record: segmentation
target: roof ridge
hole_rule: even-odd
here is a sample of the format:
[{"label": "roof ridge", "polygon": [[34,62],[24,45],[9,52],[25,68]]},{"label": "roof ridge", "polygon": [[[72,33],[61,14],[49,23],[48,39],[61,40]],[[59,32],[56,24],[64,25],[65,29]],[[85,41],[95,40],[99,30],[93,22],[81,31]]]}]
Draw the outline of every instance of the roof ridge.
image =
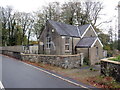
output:
[{"label": "roof ridge", "polygon": [[[52,20],[47,20],[50,21],[63,24],[70,26],[72,26],[77,27],[75,25],[67,24],[64,22],[60,22]],[[81,25],[77,26],[79,27],[87,25],[91,25],[89,24],[83,24],[85,25]]]},{"label": "roof ridge", "polygon": [[64,24],[69,26],[73,26],[76,27],[73,25],[67,24],[63,22],[60,22],[52,20],[48,20],[48,21],[52,22],[50,21],[54,22]]}]

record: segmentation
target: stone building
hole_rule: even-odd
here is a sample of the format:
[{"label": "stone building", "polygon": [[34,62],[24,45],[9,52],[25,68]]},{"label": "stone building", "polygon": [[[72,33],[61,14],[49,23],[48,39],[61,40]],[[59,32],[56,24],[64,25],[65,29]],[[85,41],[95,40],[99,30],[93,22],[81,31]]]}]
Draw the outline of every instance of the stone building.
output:
[{"label": "stone building", "polygon": [[85,58],[86,57],[90,65],[97,63],[102,57],[103,59],[103,46],[100,40],[99,39],[97,34],[91,24],[81,25],[83,26],[77,26],[69,25],[64,23],[48,20],[46,23],[45,29],[43,31],[40,38],[40,42],[42,42],[43,43],[40,48],[41,55],[42,54],[58,55],[75,54],[83,53]]}]

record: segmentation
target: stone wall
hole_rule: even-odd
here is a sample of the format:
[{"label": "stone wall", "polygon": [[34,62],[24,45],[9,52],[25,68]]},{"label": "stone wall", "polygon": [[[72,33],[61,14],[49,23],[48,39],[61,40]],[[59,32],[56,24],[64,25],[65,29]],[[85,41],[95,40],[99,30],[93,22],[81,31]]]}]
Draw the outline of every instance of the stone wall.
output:
[{"label": "stone wall", "polygon": [[43,55],[29,54],[22,54],[21,57],[22,55],[22,60],[28,60],[32,62],[40,63],[44,63],[56,66],[64,68],[79,68],[80,67],[82,62],[80,62],[84,60],[80,60],[84,58],[82,56],[81,58],[82,54],[76,55]]},{"label": "stone wall", "polygon": [[24,52],[24,46],[18,45],[20,46],[5,46],[0,49],[1,51],[1,49],[4,50],[15,52]]},{"label": "stone wall", "polygon": [[78,68],[83,64],[83,60],[84,58],[82,52],[81,54],[73,55],[50,55],[36,54],[21,54],[20,52],[16,52],[5,50],[4,51],[3,49],[2,54],[14,57],[15,58],[22,60],[25,60],[38,63],[44,63],[60,67],[65,68]]},{"label": "stone wall", "polygon": [[23,59],[21,57],[21,53],[20,52],[16,52],[4,50],[3,49],[2,54],[13,57],[17,59],[21,59],[19,60]]},{"label": "stone wall", "polygon": [[120,82],[120,62],[108,60],[106,59],[102,59],[101,62],[101,74],[107,76],[111,76],[115,79],[117,79],[115,80]]}]

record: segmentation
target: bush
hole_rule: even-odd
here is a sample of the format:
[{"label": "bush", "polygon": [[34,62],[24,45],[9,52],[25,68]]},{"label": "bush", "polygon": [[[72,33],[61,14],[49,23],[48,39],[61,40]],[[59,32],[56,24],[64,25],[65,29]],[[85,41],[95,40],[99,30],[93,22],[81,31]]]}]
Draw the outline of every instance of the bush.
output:
[{"label": "bush", "polygon": [[89,65],[89,59],[86,57],[85,57],[83,62],[85,65]]},{"label": "bush", "polygon": [[113,51],[109,50],[107,53],[107,57],[112,57],[113,55]]},{"label": "bush", "polygon": [[98,63],[95,63],[95,65],[100,65],[100,62],[96,62]]},{"label": "bush", "polygon": [[97,70],[91,67],[88,69],[91,71],[97,71]]}]

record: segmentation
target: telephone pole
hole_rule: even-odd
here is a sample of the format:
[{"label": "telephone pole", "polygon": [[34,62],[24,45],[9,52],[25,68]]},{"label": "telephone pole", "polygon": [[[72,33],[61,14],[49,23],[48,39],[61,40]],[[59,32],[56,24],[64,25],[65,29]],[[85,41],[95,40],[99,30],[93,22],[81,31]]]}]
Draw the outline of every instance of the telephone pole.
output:
[{"label": "telephone pole", "polygon": [[118,49],[120,52],[120,0],[118,3]]}]

